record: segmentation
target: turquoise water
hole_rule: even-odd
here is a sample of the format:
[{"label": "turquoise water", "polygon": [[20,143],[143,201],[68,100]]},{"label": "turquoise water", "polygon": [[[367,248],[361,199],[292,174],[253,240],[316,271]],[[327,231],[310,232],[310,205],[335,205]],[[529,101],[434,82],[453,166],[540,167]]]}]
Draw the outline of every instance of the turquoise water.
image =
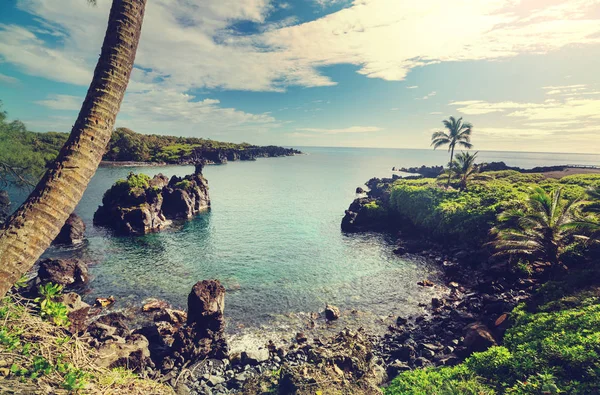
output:
[{"label": "turquoise water", "polygon": [[[184,307],[190,287],[200,279],[219,278],[227,288],[226,311],[231,328],[258,326],[278,316],[300,311],[320,311],[326,303],[333,303],[345,310],[369,311],[377,315],[400,314],[416,311],[418,302],[431,301],[431,293],[415,285],[420,279],[437,276],[436,268],[424,260],[413,260],[394,256],[389,236],[375,234],[347,235],[340,233],[340,222],[346,208],[355,197],[354,189],[372,177],[391,176],[391,167],[442,164],[447,160],[444,151],[417,150],[333,148],[302,148],[307,155],[259,160],[254,162],[234,162],[220,166],[207,166],[205,175],[209,181],[212,210],[192,220],[181,223],[161,233],[138,237],[116,237],[92,225],[92,217],[104,193],[117,179],[125,177],[130,170],[148,174],[183,175],[193,172],[193,167],[101,168],[96,174],[76,211],[87,223],[87,244],[75,250],[51,248],[46,255],[78,255],[93,263],[90,268],[93,278],[86,299],[111,295],[117,297],[117,307],[140,301],[147,297],[162,297],[177,306]],[[528,167],[557,164],[600,164],[600,155],[539,154],[480,152],[480,158],[485,161],[502,160],[511,165]],[[23,197],[12,195],[17,202]]]}]

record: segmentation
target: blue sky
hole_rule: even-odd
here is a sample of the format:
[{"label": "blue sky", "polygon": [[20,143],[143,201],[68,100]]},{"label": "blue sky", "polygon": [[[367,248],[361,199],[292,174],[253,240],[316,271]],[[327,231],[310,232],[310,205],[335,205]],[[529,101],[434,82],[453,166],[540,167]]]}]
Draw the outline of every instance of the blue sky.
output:
[{"label": "blue sky", "polygon": [[[195,136],[238,142],[245,141],[258,144],[427,148],[431,134],[448,115],[461,116],[475,125],[473,140],[477,149],[561,152],[600,152],[600,40],[600,0],[418,0],[307,0],[285,1],[257,0],[149,0],[136,65],[117,124],[144,133]],[[103,40],[110,0],[99,0],[95,8],[83,0],[1,0],[0,5],[0,97],[11,118],[23,120],[30,129],[38,131],[69,131],[85,94]]]}]

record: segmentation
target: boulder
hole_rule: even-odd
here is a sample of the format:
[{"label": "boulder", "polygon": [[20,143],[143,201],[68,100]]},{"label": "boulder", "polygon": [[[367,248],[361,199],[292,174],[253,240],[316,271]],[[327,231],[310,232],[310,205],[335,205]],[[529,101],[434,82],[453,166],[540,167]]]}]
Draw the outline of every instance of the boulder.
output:
[{"label": "boulder", "polygon": [[81,218],[76,214],[72,213],[67,220],[62,228],[60,232],[53,242],[53,244],[58,244],[73,245],[78,244],[83,242],[86,228],[85,224]]},{"label": "boulder", "polygon": [[167,308],[161,310],[155,314],[154,319],[155,322],[161,322],[159,321],[167,322],[174,325],[180,325],[184,324],[187,320],[187,313],[183,311]]},{"label": "boulder", "polygon": [[109,342],[102,345],[98,350],[99,354],[95,361],[96,366],[112,369],[118,367],[124,367],[139,373],[143,372],[148,365],[153,366],[150,357],[150,353],[148,347],[148,340],[142,335],[138,334],[134,334],[125,339],[125,343],[117,342]]},{"label": "boulder", "polygon": [[[355,199],[346,211],[341,223],[341,229],[345,232],[358,232],[372,230],[379,230],[383,229],[387,226],[386,221],[387,217],[384,210],[379,208],[383,205],[381,200],[370,196]],[[373,190],[368,193],[371,194]]]},{"label": "boulder", "polygon": [[497,344],[495,339],[490,330],[486,325],[480,322],[475,322],[468,325],[465,329],[465,335],[463,344],[466,350],[466,353],[469,355],[475,352],[481,352]]},{"label": "boulder", "polygon": [[114,184],[104,195],[102,204],[94,214],[94,225],[104,226],[122,234],[144,234],[161,230],[172,222],[164,216],[161,209],[163,198],[161,193],[163,188],[168,184],[168,178],[160,174],[151,179],[144,185],[144,175],[136,175],[131,172],[126,181],[121,180]]},{"label": "boulder", "polygon": [[242,352],[241,355],[241,362],[247,364],[256,365],[268,360],[269,358],[269,350],[266,348],[257,347],[253,347]]},{"label": "boulder", "polygon": [[71,285],[81,285],[87,283],[89,280],[89,276],[87,266],[84,262],[76,259],[44,259],[39,262],[38,278],[41,283],[47,283],[49,282],[66,286]]},{"label": "boulder", "polygon": [[224,358],[228,352],[228,347],[224,335],[224,307],[225,289],[218,280],[204,280],[196,283],[188,297],[188,304],[187,321],[173,336],[172,352],[176,363],[182,359],[192,361],[207,357]]},{"label": "boulder", "polygon": [[127,324],[128,319],[123,313],[117,312],[113,312],[108,314],[103,315],[97,318],[95,322],[104,324],[115,328],[115,333],[122,337],[126,337],[130,332],[129,328]]},{"label": "boulder", "polygon": [[326,319],[330,321],[337,320],[340,316],[340,310],[336,306],[330,305],[326,305],[325,311],[325,315]]},{"label": "boulder", "polygon": [[157,311],[162,309],[166,309],[169,306],[167,302],[162,300],[151,298],[153,299],[148,299],[143,302],[142,311],[145,312]]},{"label": "boulder", "polygon": [[90,305],[82,301],[80,295],[71,291],[71,293],[62,294],[61,301],[67,308],[67,315],[69,319],[69,330],[73,333],[78,333],[84,331],[87,327],[87,319],[89,311],[91,307]]}]

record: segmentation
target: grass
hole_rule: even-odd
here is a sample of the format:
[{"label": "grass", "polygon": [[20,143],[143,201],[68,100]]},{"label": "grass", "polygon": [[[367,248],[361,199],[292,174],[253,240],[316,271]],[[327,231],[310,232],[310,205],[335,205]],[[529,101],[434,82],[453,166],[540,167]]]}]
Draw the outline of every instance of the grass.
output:
[{"label": "grass", "polygon": [[19,393],[52,393],[61,394],[74,393],[97,394],[173,394],[171,388],[157,382],[142,378],[130,371],[119,369],[110,370],[98,367],[93,363],[98,353],[83,338],[69,333],[64,327],[56,325],[53,320],[42,319],[39,313],[39,305],[31,300],[12,295],[5,298],[0,302],[0,377],[0,394]]}]

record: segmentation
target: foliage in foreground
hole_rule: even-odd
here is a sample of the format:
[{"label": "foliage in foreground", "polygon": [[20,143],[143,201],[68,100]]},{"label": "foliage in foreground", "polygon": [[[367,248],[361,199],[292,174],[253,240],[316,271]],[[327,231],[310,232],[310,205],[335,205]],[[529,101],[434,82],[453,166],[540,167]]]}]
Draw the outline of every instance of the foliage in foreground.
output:
[{"label": "foliage in foreground", "polygon": [[[70,334],[63,327],[64,322],[60,321],[61,327],[55,324],[56,314],[49,313],[53,310],[47,302],[50,301],[56,305],[63,305],[55,300],[60,291],[51,285],[37,302],[14,296],[5,297],[0,303],[0,393],[56,393],[115,394],[173,394],[170,388],[156,382],[141,378],[130,371],[121,368],[110,370],[95,366],[94,361],[98,352],[77,336]],[[46,319],[41,318],[46,310]]]},{"label": "foliage in foreground", "polygon": [[555,268],[562,264],[561,259],[566,249],[573,241],[577,234],[578,229],[575,216],[576,201],[562,199],[562,188],[557,188],[549,193],[537,186],[531,190],[526,210],[510,209],[498,215],[498,225],[491,230],[497,237],[492,243],[496,250],[496,255],[509,255],[522,257],[532,262],[550,262]]},{"label": "foliage in foreground", "polygon": [[[506,332],[503,346],[497,346],[481,353],[475,353],[462,364],[454,367],[431,368],[406,372],[398,376],[385,391],[385,395],[498,394],[536,395],[561,393],[579,395],[600,393],[600,288],[596,286],[570,293],[562,284],[550,283],[540,292],[542,301],[530,311],[522,304],[512,312],[513,327]],[[597,276],[597,272],[580,276],[586,281]]]}]

